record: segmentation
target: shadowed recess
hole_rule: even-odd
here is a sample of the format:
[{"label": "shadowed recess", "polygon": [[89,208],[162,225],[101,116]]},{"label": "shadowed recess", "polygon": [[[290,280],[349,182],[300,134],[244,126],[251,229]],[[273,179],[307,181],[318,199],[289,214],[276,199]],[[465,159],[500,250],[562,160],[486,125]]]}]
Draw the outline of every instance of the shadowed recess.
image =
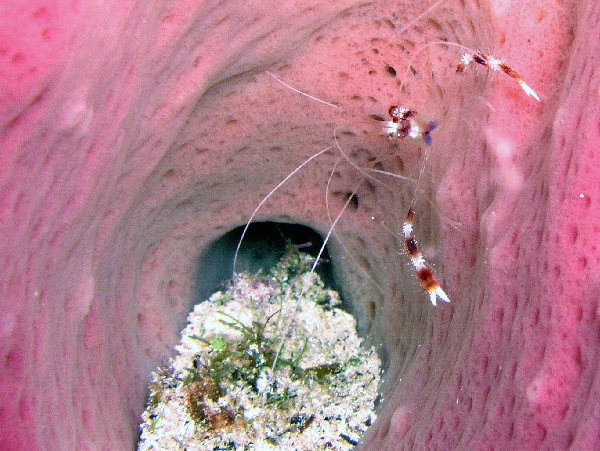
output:
[{"label": "shadowed recess", "polygon": [[[285,254],[289,246],[293,246],[297,249],[316,258],[323,244],[322,236],[314,230],[304,225],[272,222],[257,222],[250,225],[240,246],[236,266],[236,272],[246,272],[251,274],[268,273]],[[194,291],[194,303],[201,302],[209,297],[231,278],[233,271],[233,263],[236,249],[241,237],[244,227],[240,226],[224,234],[209,245],[199,256]],[[336,289],[332,268],[332,263],[326,246],[320,258],[320,262],[315,269],[327,288]]]}]

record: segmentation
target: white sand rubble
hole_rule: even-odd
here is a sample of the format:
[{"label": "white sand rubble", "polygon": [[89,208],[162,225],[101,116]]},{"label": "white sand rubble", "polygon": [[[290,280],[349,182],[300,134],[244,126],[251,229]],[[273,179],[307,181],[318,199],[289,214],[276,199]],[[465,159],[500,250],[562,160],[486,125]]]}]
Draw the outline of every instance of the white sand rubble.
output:
[{"label": "white sand rubble", "polygon": [[338,293],[325,289],[317,274],[310,274],[311,258],[292,249],[269,276],[236,275],[228,289],[214,294],[209,300],[198,304],[190,314],[174,359],[153,373],[147,409],[142,416],[141,434],[138,450],[315,450],[319,449],[350,450],[375,418],[374,405],[379,382],[380,363],[375,350],[362,348],[353,316],[336,307],[340,302]]}]

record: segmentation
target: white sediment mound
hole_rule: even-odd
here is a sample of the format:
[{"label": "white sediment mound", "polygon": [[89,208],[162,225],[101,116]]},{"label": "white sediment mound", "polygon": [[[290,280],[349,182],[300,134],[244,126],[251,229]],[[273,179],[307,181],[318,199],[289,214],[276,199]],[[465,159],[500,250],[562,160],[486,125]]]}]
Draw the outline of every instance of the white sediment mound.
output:
[{"label": "white sediment mound", "polygon": [[207,301],[197,305],[189,316],[176,356],[169,365],[154,372],[147,409],[142,416],[141,435],[138,450],[252,450],[275,449],[298,450],[321,449],[351,449],[375,418],[374,407],[379,381],[380,363],[375,351],[361,348],[361,340],[356,334],[356,323],[352,316],[336,307],[340,302],[338,293],[324,288],[318,276],[310,273],[310,257],[291,250],[268,277],[237,275],[226,291],[216,293]]}]

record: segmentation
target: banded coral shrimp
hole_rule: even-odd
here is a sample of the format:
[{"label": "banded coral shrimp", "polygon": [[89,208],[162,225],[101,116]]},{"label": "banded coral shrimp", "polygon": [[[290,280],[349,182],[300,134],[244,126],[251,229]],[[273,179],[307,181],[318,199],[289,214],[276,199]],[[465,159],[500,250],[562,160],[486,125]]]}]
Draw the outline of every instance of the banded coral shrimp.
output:
[{"label": "banded coral shrimp", "polygon": [[[419,86],[417,74],[431,73],[433,78],[440,78],[443,72],[440,68],[440,63],[431,63],[432,59],[425,54],[432,46],[456,47],[463,52],[461,60],[457,54],[456,59],[460,64],[452,63],[451,54],[445,59],[445,73],[452,72],[451,76],[457,76],[453,73],[463,69],[466,63],[473,62],[498,71],[499,67],[523,86],[526,94],[535,94],[512,69],[495,59],[456,43],[440,41],[435,41],[423,44],[409,54],[410,60],[406,65],[406,73],[400,79],[399,93],[396,97],[397,112],[393,116],[387,109],[383,114],[381,106],[375,114],[372,109],[369,117],[379,119],[360,131],[346,129],[332,126],[335,145],[328,146],[312,156],[295,169],[263,199],[251,216],[249,222],[253,220],[260,207],[292,176],[315,158],[327,152],[339,151],[341,155],[340,160],[359,173],[373,190],[373,184],[386,186],[385,182],[376,177],[382,175],[412,183],[413,188],[410,213],[406,216],[402,233],[407,249],[418,272],[422,264],[423,257],[417,249],[411,233],[415,202],[417,201],[419,189],[413,185],[420,183],[427,161],[434,121],[425,117],[448,116],[448,111],[432,113],[430,106],[416,104],[421,112],[425,108],[425,113],[418,120],[416,111],[405,107],[400,101],[404,97],[410,102],[411,97],[424,97]],[[397,142],[390,144],[382,141],[362,147],[348,142],[353,141],[363,143],[369,139],[374,141],[382,135],[389,135],[392,141],[399,141],[409,137],[417,141],[421,140],[426,146],[424,156],[408,157],[402,160],[410,151],[410,143],[403,142],[400,153]],[[325,200],[329,222],[336,223],[340,218],[333,219],[329,205],[330,193],[349,199],[343,208],[356,208],[358,197],[353,189],[344,192],[331,188],[334,169],[328,179]],[[341,110],[348,116],[348,111],[308,93],[295,88],[267,70],[267,74],[291,91],[331,108]],[[402,29],[408,29],[437,7],[441,6],[445,1],[441,0],[429,6],[424,12]],[[379,70],[388,74],[392,77],[396,77],[397,71],[390,63],[380,64]],[[395,56],[402,56],[402,50],[409,47],[392,41],[388,49],[394,51]],[[400,163],[388,170],[379,169],[384,162],[388,164],[392,158],[397,158]],[[407,171],[412,177],[398,174],[405,169],[406,161],[416,161],[413,168]],[[433,284],[428,289],[434,286],[432,293],[437,292],[441,294],[440,298],[447,301],[447,297],[433,279]],[[353,159],[358,161],[360,152],[367,154],[366,158],[370,162],[354,163]],[[340,71],[339,76],[345,79],[343,84],[348,84],[349,77],[348,72]],[[365,98],[364,94],[353,94],[350,99],[361,101]],[[407,96],[407,89],[409,77],[412,84],[418,86],[409,88],[412,92]],[[379,103],[373,96],[365,96],[374,103]],[[435,29],[441,26],[434,21],[432,27]],[[381,53],[378,49],[372,48],[374,54]],[[353,112],[349,114],[357,117],[362,114]],[[335,232],[333,226],[326,237]],[[381,149],[387,147],[386,150],[373,151],[373,148]],[[432,197],[424,196],[432,204]],[[432,296],[431,301],[435,304],[436,296]],[[340,163],[336,162],[333,168],[338,168]],[[375,42],[383,42],[383,39],[374,39]],[[369,75],[377,71],[368,70]],[[448,70],[455,67],[456,71]],[[438,81],[438,86],[444,83]],[[420,148],[417,153],[424,150]],[[397,38],[397,33],[392,37]],[[367,114],[363,112],[363,118]],[[383,223],[384,219],[378,219]]]},{"label": "banded coral shrimp", "polygon": [[[476,129],[478,120],[472,117],[466,117],[459,112],[461,105],[457,95],[453,105],[452,99],[454,93],[446,86],[456,86],[457,82],[448,81],[462,77],[463,87],[467,84],[468,97],[462,96],[462,103],[465,98],[479,103],[493,111],[493,106],[476,92],[481,92],[484,83],[490,76],[478,74],[467,79],[461,74],[471,62],[475,66],[487,68],[489,72],[501,71],[508,76],[506,80],[510,83],[516,82],[518,86],[510,86],[512,90],[539,100],[535,91],[524,82],[523,78],[509,66],[492,56],[494,52],[487,49],[485,53],[450,40],[455,32],[452,21],[443,24],[428,16],[435,9],[451,2],[438,1],[425,8],[423,12],[403,27],[395,28],[388,52],[392,49],[393,58],[388,57],[380,60],[379,71],[386,73],[395,78],[398,73],[402,73],[400,61],[406,66],[406,71],[396,87],[397,95],[387,103],[417,110],[423,117],[439,121],[440,128],[433,133],[434,153],[443,151],[445,142],[450,139],[457,122],[463,121]],[[442,171],[439,167],[433,168],[431,174],[432,180],[426,181],[422,179],[428,175],[422,173],[428,162],[429,147],[402,140],[402,149],[404,160],[395,168],[388,170],[381,170],[381,174],[391,175],[404,170],[395,180],[405,185],[399,190],[405,192],[402,202],[396,204],[404,204],[403,209],[408,212],[402,220],[396,222],[404,225],[402,233],[396,231],[391,234],[402,236],[400,249],[408,246],[408,253],[412,255],[412,263],[419,268],[422,264],[423,254],[430,254],[427,250],[428,246],[423,246],[422,252],[413,246],[412,224],[415,213],[423,220],[413,230],[432,231],[436,229],[436,223],[430,218],[435,217],[435,187],[439,182]],[[335,163],[335,170],[342,164],[347,164],[363,178],[372,191],[382,186],[386,187],[386,182],[376,179],[377,165],[385,163],[389,165],[393,152],[380,150],[386,147],[390,149],[390,144],[380,141],[379,154],[370,160],[373,167],[362,166],[358,163],[354,163],[350,140],[361,141],[361,133],[352,132],[346,133],[332,124],[331,128],[338,131],[331,134],[336,137],[335,147],[323,147],[322,153],[339,151],[342,155],[339,163]],[[346,202],[332,214],[328,204],[327,209],[331,227],[326,237],[336,233],[334,227],[342,219],[338,212],[356,205],[357,198],[362,205],[364,196],[357,195],[354,188],[345,191]],[[349,113],[347,108],[343,110],[346,115],[351,114],[355,116],[378,116],[380,120],[378,125],[372,125],[365,134],[381,135],[381,129],[391,119],[383,112],[382,103],[373,100],[373,104],[380,103],[378,112],[366,111]],[[306,86],[289,90],[305,96],[339,110],[338,104],[332,106],[330,101],[322,101],[323,94],[314,95],[314,90],[307,91]],[[277,78],[288,86],[302,86],[293,82],[294,77],[278,72]],[[438,221],[445,221],[453,227],[464,222],[464,218],[449,218],[438,215]],[[434,208],[426,208],[430,212],[424,214],[423,209],[413,209],[415,202],[425,199]],[[325,199],[327,204],[331,193],[345,193],[330,186],[334,177],[329,177],[327,184]],[[431,104],[431,99],[444,99],[440,104],[451,105],[454,109],[435,109]],[[412,33],[409,39],[404,39],[404,33],[417,25],[419,29],[418,33]],[[389,228],[395,221],[372,217]],[[350,95],[359,101],[370,98],[367,93]],[[288,175],[291,176],[308,164],[308,160]],[[433,304],[437,297],[447,302],[448,298],[436,295],[430,297]],[[425,239],[420,238],[424,242],[436,240],[424,233]],[[418,102],[414,99],[430,99],[428,103]],[[424,35],[423,39],[413,39],[415,34]],[[374,86],[373,91],[381,92],[381,86]],[[438,286],[434,284],[430,295],[436,292]],[[470,23],[471,28],[486,26]],[[444,48],[443,57],[438,53],[439,48]],[[360,104],[359,108],[365,108],[366,101]],[[298,76],[295,81],[302,81],[303,76]],[[421,283],[428,289],[425,281],[421,278]],[[438,156],[435,160],[439,163],[443,159]],[[415,187],[415,183],[420,183],[421,188]],[[384,42],[375,38],[373,42]],[[438,39],[429,40],[432,35]],[[385,53],[379,50],[373,54]],[[424,24],[416,24],[422,19]],[[348,71],[343,71],[348,79]],[[319,153],[310,158],[318,158]],[[395,58],[396,64],[390,64]],[[320,75],[325,76],[325,69]],[[373,140],[379,139],[373,136]]]}]

